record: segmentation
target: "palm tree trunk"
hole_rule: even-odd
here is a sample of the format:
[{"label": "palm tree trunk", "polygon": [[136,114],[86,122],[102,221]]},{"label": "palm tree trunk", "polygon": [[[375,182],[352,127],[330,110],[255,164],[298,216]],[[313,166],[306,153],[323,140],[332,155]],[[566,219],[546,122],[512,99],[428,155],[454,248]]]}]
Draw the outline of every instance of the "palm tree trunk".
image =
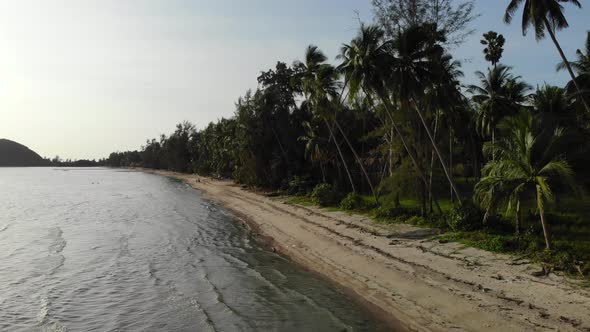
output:
[{"label": "palm tree trunk", "polygon": [[547,18],[543,17],[544,22],[546,28],[549,33],[551,38],[555,45],[570,75],[576,89],[578,93],[580,99],[586,111],[590,113],[590,108],[586,102],[581,90],[578,84],[574,73],[569,62],[566,57],[560,45],[557,40],[553,30]]},{"label": "palm tree trunk", "polygon": [[[385,97],[380,97],[386,109],[386,113],[390,119],[392,125],[405,150],[410,158],[418,174],[424,185],[428,186],[428,183],[424,174],[420,168],[418,163],[413,155],[410,150],[407,143],[404,138],[391,113],[389,107],[389,102]],[[437,200],[435,198],[434,200],[438,210],[442,215],[442,210]]]},{"label": "palm tree trunk", "polygon": [[492,160],[495,161],[495,128],[492,128]]},{"label": "palm tree trunk", "polygon": [[440,152],[434,140],[430,131],[422,114],[418,108],[416,101],[412,98],[414,105],[414,109],[418,115],[435,151],[437,155],[442,167],[451,187],[451,188],[458,200],[460,205],[462,205],[461,197],[458,192],[450,176],[449,172]]},{"label": "palm tree trunk", "polygon": [[[432,187],[433,181],[434,159],[435,153],[433,149],[432,148],[431,155],[430,167],[429,184],[429,199],[430,209],[431,213],[433,209],[432,203],[433,199],[433,191]],[[438,114],[436,114],[435,117],[434,135],[435,139],[436,139],[438,128]]]},{"label": "palm tree trunk", "polygon": [[342,135],[345,141],[348,145],[353,154],[363,173],[371,190],[372,194],[375,199],[376,202],[378,202],[378,199],[370,178],[361,160],[357,154],[354,148],[348,139],[341,127],[336,119],[334,119],[334,122],[336,126]]},{"label": "palm tree trunk", "polygon": [[518,236],[520,236],[521,224],[521,208],[520,199],[518,199],[516,204],[516,210],[515,229],[515,234]]},{"label": "palm tree trunk", "polygon": [[[453,181],[453,149],[452,138],[453,132],[451,127],[449,125],[449,166],[451,181]],[[452,204],[453,202],[453,190],[451,186],[450,191],[450,200]]]},{"label": "palm tree trunk", "polygon": [[543,204],[543,198],[541,193],[541,189],[537,184],[537,203],[539,211],[540,219],[542,226],[547,250],[551,250],[551,235],[549,227],[545,219],[545,216]]},{"label": "palm tree trunk", "polygon": [[330,134],[330,138],[332,138],[333,139],[342,162],[350,182],[352,189],[354,193],[357,193],[355,185],[351,175],[347,164],[342,153],[340,146],[338,143],[331,127],[327,120],[325,118],[323,119],[325,124],[328,128]]},{"label": "palm tree trunk", "polygon": [[389,175],[392,176],[393,176],[393,143],[394,131],[393,126],[390,130],[389,151]]},{"label": "palm tree trunk", "polygon": [[290,163],[288,155],[283,147],[283,146],[278,136],[274,127],[275,126],[271,126],[273,134],[280,148],[281,152],[286,164],[287,170],[287,175],[288,179],[290,179],[292,170],[291,171]]}]

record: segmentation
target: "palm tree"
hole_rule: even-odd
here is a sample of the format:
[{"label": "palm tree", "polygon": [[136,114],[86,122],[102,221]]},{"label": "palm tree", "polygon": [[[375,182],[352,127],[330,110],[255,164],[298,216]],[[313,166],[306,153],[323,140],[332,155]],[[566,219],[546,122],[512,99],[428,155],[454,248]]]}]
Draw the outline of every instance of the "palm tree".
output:
[{"label": "palm tree", "polygon": [[[575,80],[570,81],[566,87],[568,91],[575,91],[576,88],[575,83],[579,84],[587,97],[589,95],[590,85],[590,32],[587,32],[587,36],[584,51],[580,50],[581,49],[576,50],[576,54],[577,60],[569,63],[573,69],[578,75]],[[566,63],[562,62],[557,65],[557,70],[559,71],[567,68]],[[579,97],[583,99],[586,97],[583,95]]]},{"label": "palm tree", "polygon": [[545,129],[533,117],[528,111],[524,110],[517,115],[506,119],[500,125],[501,129],[505,130],[505,135],[496,145],[486,144],[484,148],[498,155],[498,159],[489,161],[482,170],[484,176],[475,187],[474,200],[485,208],[493,208],[505,204],[508,211],[515,212],[517,232],[520,225],[520,212],[522,203],[527,195],[534,197],[542,226],[547,249],[551,249],[551,233],[545,218],[545,207],[547,203],[552,202],[554,196],[552,188],[558,181],[573,188],[573,171],[561,152],[566,137],[563,128]]},{"label": "palm tree", "polygon": [[484,34],[483,35],[483,39],[479,42],[483,45],[486,46],[483,51],[486,61],[491,62],[492,66],[496,67],[497,64],[500,60],[504,51],[503,47],[505,43],[505,39],[503,35],[493,31],[490,31]]},{"label": "palm tree", "polygon": [[521,81],[519,76],[514,76],[510,73],[511,67],[499,65],[493,68],[488,68],[486,75],[479,70],[475,73],[480,82],[480,85],[469,85],[466,91],[472,95],[471,99],[478,105],[478,112],[475,118],[477,131],[484,137],[491,137],[492,145],[495,143],[495,129],[497,124],[506,116],[516,113],[519,106],[526,98],[525,94],[529,86]]},{"label": "palm tree", "polygon": [[439,43],[444,41],[443,33],[437,30],[435,25],[431,24],[418,25],[399,32],[397,37],[392,41],[390,50],[391,60],[391,72],[388,79],[395,89],[395,94],[402,104],[409,108],[413,108],[420,120],[431,143],[453,192],[461,205],[461,198],[451,177],[446,164],[421,111],[418,101],[423,97],[432,84],[442,77],[440,73],[442,60],[445,51]]},{"label": "palm tree", "polygon": [[511,0],[506,10],[504,18],[505,23],[509,24],[512,20],[514,14],[520,5],[524,3],[523,8],[522,27],[523,35],[526,35],[528,29],[531,25],[535,31],[536,39],[540,40],[545,37],[545,30],[548,32],[560,55],[564,65],[567,69],[571,77],[573,83],[587,112],[590,112],[590,108],[584,99],[573,70],[555,36],[555,31],[570,27],[564,15],[562,3],[569,3],[581,9],[581,3],[577,0]]},{"label": "palm tree", "polygon": [[322,182],[326,184],[326,175],[325,164],[329,159],[327,151],[326,146],[329,142],[323,137],[319,131],[320,129],[315,125],[308,121],[303,122],[304,135],[300,136],[298,140],[305,142],[305,157],[309,159],[312,163],[318,163],[319,165],[322,177]]},{"label": "palm tree", "polygon": [[301,74],[301,85],[303,93],[308,103],[314,111],[315,115],[322,119],[329,132],[330,140],[333,140],[348,177],[352,189],[356,194],[356,187],[347,163],[340,146],[334,134],[332,125],[328,121],[327,109],[333,106],[331,99],[336,99],[338,87],[336,78],[337,72],[332,66],[326,64],[327,57],[323,53],[317,46],[309,45],[305,53],[305,62],[297,62],[293,65]]},{"label": "palm tree", "polygon": [[576,121],[572,100],[568,98],[563,88],[546,85],[538,89],[532,98],[532,103],[534,110],[538,115],[543,124],[547,127],[555,127],[559,126],[567,128],[572,128],[576,125],[575,121]]},{"label": "palm tree", "polygon": [[[448,128],[449,148],[449,169],[453,169],[452,151],[453,145],[453,126],[460,112],[464,107],[466,103],[465,99],[460,90],[460,84],[459,80],[464,74],[461,70],[461,63],[453,59],[451,55],[445,54],[440,60],[440,78],[433,82],[432,86],[425,95],[426,103],[431,108],[435,118],[434,122],[434,138],[436,141],[439,121],[442,116],[444,118]],[[430,167],[430,173],[429,186],[432,187],[433,174],[435,152],[432,148]],[[451,200],[453,202],[453,191],[451,186],[450,194]],[[428,189],[432,194],[432,188]]]},{"label": "palm tree", "polygon": [[349,99],[354,100],[362,90],[374,110],[376,106],[371,97],[375,95],[380,99],[385,108],[391,124],[402,144],[406,152],[412,161],[422,181],[427,185],[427,180],[419,166],[397,124],[392,114],[391,105],[385,85],[385,80],[383,68],[387,68],[389,54],[387,52],[388,42],[384,42],[384,38],[385,32],[380,28],[374,25],[367,26],[362,24],[356,37],[352,40],[350,44],[344,44],[338,57],[343,63],[337,68],[343,73],[349,89]]}]

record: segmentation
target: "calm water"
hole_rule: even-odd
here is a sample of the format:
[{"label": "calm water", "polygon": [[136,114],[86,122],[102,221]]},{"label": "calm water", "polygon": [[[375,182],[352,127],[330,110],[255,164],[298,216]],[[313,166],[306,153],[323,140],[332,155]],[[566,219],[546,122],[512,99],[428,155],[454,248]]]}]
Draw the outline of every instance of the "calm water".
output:
[{"label": "calm water", "polygon": [[199,193],[181,182],[149,174],[102,169],[0,168],[0,331],[346,331],[371,331],[384,329],[349,299],[313,276],[297,268],[281,257],[258,247],[245,228],[233,220],[232,215],[202,198]]}]

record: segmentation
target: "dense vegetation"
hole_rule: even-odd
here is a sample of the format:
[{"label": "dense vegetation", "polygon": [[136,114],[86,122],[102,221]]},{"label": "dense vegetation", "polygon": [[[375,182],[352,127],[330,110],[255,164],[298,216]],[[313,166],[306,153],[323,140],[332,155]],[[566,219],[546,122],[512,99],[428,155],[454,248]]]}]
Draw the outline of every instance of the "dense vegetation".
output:
[{"label": "dense vegetation", "polygon": [[189,122],[180,123],[170,135],[148,140],[141,150],[111,154],[107,161],[110,166],[137,166],[186,172],[231,179],[244,185],[278,191],[326,206],[338,206],[344,210],[369,211],[380,221],[400,221],[440,227],[454,232],[444,237],[491,250],[524,252],[567,270],[586,274],[590,273],[589,210],[583,205],[585,189],[590,185],[588,172],[590,125],[590,32],[584,49],[577,51],[575,61],[568,61],[553,32],[568,26],[561,4],[580,6],[579,1],[535,0],[511,0],[506,11],[505,21],[509,23],[518,7],[524,7],[523,34],[531,26],[538,40],[549,34],[561,57],[557,70],[566,69],[573,80],[564,87],[543,85],[533,89],[512,67],[502,62],[504,37],[492,31],[483,35],[483,55],[490,65],[476,73],[479,83],[463,87],[461,65],[449,52],[470,34],[469,24],[475,18],[472,1],[394,0],[373,0],[379,24],[360,26],[357,36],[343,45],[334,66],[317,46],[308,46],[301,60],[289,64],[281,62],[258,77],[259,86],[238,99],[234,116],[211,124],[199,131]]}]

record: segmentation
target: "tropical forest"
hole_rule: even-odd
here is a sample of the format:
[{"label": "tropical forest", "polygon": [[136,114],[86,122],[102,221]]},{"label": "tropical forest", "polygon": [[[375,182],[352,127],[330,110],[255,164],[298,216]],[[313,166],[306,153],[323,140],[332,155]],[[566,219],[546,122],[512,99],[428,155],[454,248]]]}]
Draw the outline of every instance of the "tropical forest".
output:
[{"label": "tropical forest", "polygon": [[588,277],[590,273],[590,206],[587,194],[590,184],[590,56],[590,31],[575,53],[565,53],[555,32],[569,28],[565,10],[578,11],[582,4],[576,0],[522,0],[500,1],[507,10],[497,23],[521,30],[524,38],[549,39],[555,50],[555,60],[541,70],[564,72],[570,81],[564,87],[547,84],[531,85],[502,54],[507,44],[517,43],[492,30],[481,35],[481,56],[489,64],[475,73],[477,80],[473,85],[465,83],[461,60],[453,55],[453,50],[471,34],[470,24],[478,15],[472,1],[388,0],[373,0],[376,18],[372,23],[359,23],[350,40],[343,40],[339,54],[325,54],[320,45],[310,45],[291,59],[280,59],[273,68],[262,68],[257,80],[258,87],[236,98],[234,115],[200,128],[187,121],[180,122],[172,133],[149,139],[138,151],[113,152],[105,162],[111,167],[137,167],[175,171],[234,181],[243,187],[286,198],[294,204],[312,205],[366,215],[381,224],[404,223],[439,230],[438,242],[455,242],[489,251],[513,254],[541,263],[547,273],[558,270],[576,277]]}]

